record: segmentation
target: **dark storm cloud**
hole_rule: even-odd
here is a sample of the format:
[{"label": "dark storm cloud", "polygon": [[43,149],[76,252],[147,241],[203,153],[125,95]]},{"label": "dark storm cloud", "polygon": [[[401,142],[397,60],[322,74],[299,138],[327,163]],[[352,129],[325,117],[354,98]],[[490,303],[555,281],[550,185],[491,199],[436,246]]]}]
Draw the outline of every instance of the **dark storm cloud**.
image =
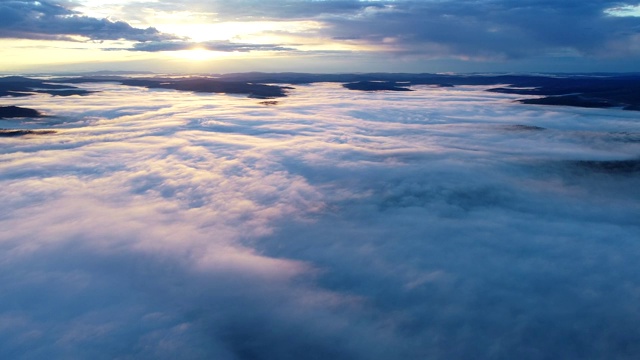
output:
[{"label": "dark storm cloud", "polygon": [[137,51],[151,52],[168,51],[174,51],[200,49],[213,51],[230,52],[269,51],[290,51],[296,49],[279,46],[272,44],[253,44],[235,43],[227,41],[192,42],[172,41],[160,42],[162,41],[152,42],[138,43],[130,50]]},{"label": "dark storm cloud", "polygon": [[61,40],[69,40],[76,36],[80,36],[95,40],[117,40],[121,39],[137,41],[153,41],[175,39],[175,36],[160,33],[157,29],[150,27],[145,29],[135,28],[123,21],[114,21],[84,16],[59,2],[10,0],[0,2],[0,38],[40,39]]}]

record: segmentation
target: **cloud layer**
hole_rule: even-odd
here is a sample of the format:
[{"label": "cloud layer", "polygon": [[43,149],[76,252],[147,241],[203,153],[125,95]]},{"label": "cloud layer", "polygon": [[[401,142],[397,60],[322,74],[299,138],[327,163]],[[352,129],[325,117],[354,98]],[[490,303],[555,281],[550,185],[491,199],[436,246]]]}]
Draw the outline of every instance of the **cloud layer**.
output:
[{"label": "cloud layer", "polygon": [[416,86],[413,92],[373,93],[351,91],[334,84],[299,86],[275,106],[262,106],[253,98],[144,89],[110,84],[85,84],[84,89],[102,91],[89,96],[59,99],[43,95],[11,100],[15,105],[34,108],[53,116],[35,121],[2,120],[1,128],[55,129],[58,133],[0,139],[0,196],[4,210],[0,219],[0,358],[236,359],[412,359],[493,358],[636,359],[640,351],[638,292],[640,286],[637,172],[612,172],[592,165],[596,162],[638,159],[640,149],[634,111],[538,107],[514,103],[515,96],[484,92],[482,87],[433,88]]},{"label": "cloud layer", "polygon": [[171,51],[194,50],[194,49],[203,50],[225,52],[239,52],[262,51],[292,51],[296,49],[270,44],[259,44],[235,43],[228,41],[191,42],[185,41],[166,41],[162,42],[147,42],[135,44],[131,50],[136,51],[150,52],[167,51]]},{"label": "cloud layer", "polygon": [[175,36],[160,33],[157,29],[151,27],[144,29],[135,28],[123,21],[112,21],[108,19],[101,19],[85,16],[69,7],[70,2],[50,1],[37,1],[7,0],[0,2],[0,38],[32,39],[45,40],[77,40],[76,37],[92,40],[117,40],[150,41],[173,40]]},{"label": "cloud layer", "polygon": [[[535,0],[517,1],[508,0],[486,1],[366,1],[344,0],[319,1],[293,0],[284,2],[242,1],[214,1],[164,2],[164,6],[204,14],[203,16],[214,16],[211,21],[239,21],[272,20],[282,21],[307,20],[319,21],[325,26],[311,36],[371,46],[407,56],[417,56],[427,58],[451,57],[480,60],[503,60],[545,56],[564,57],[586,56],[603,58],[638,56],[640,49],[640,17],[615,15],[611,10],[621,5],[620,1],[571,1],[555,2]],[[138,9],[142,4],[132,3],[130,10]]]},{"label": "cloud layer", "polygon": [[[320,1],[303,0],[271,1],[240,0],[234,1],[118,1],[97,3],[89,1],[35,1],[7,0],[0,3],[0,38],[81,41],[128,40],[123,43],[92,46],[105,50],[128,50],[146,52],[189,50],[194,46],[215,51],[238,52],[283,52],[279,59],[269,59],[269,54],[263,54],[262,60],[272,61],[275,65],[266,65],[247,56],[247,71],[254,71],[257,63],[267,68],[289,71],[286,66],[301,65],[304,71],[326,71],[323,67],[345,71],[513,71],[637,71],[640,55],[640,20],[633,3],[614,1],[568,1],[558,2],[535,0],[445,1],[417,1],[413,0],[379,1],[334,0]],[[157,69],[162,68],[160,56],[155,64]]]}]

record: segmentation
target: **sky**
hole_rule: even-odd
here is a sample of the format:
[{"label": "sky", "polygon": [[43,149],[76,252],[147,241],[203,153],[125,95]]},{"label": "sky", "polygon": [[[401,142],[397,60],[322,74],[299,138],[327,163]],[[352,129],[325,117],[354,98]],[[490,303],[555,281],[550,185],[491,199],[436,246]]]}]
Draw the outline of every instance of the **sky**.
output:
[{"label": "sky", "polygon": [[0,72],[45,72],[121,70],[179,73],[219,73],[252,71],[363,72],[636,72],[640,69],[640,5],[634,1],[592,0],[549,1],[545,0],[301,0],[179,0],[158,1],[154,0],[46,0],[40,1],[0,0]]},{"label": "sky", "polygon": [[[488,92],[477,86],[446,87],[414,86],[411,92],[365,92],[348,90],[335,83],[300,85],[269,107],[244,96],[185,92],[108,84],[79,84],[83,89],[99,91],[85,96],[55,97],[45,94],[2,100],[6,104],[39,109],[47,118],[0,120],[0,128],[53,130],[57,132],[0,139],[0,358],[21,360],[54,359],[205,359],[232,360],[313,359],[385,360],[454,359],[637,359],[640,352],[640,245],[638,173],[639,136],[636,111],[524,105],[513,101],[521,96]],[[635,169],[618,165],[635,160]]]},{"label": "sky", "polygon": [[[205,93],[91,82],[74,84],[89,93],[64,97],[42,93],[0,98],[0,106],[17,106],[41,111],[43,118],[0,118],[0,359],[239,360],[403,360],[498,359],[637,360],[640,356],[640,171],[640,135],[637,111],[524,104],[516,100],[535,96],[486,91],[496,86],[411,86],[411,91],[353,91],[337,83],[296,84],[286,88],[286,96],[267,101],[236,94]],[[541,72],[640,71],[640,4],[632,2],[600,0],[370,1],[226,1],[184,0],[28,1],[0,0],[0,73],[36,73],[46,80],[50,73],[113,70],[195,73],[262,71],[345,72]]]}]

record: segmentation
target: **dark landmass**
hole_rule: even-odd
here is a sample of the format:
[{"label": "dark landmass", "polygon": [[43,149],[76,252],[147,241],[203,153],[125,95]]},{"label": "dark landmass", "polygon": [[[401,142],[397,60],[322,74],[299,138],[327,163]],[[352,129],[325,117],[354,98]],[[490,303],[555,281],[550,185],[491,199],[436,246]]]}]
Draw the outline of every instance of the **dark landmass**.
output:
[{"label": "dark landmass", "polygon": [[30,92],[23,92],[7,90],[2,90],[0,85],[0,97],[24,97],[33,95],[36,93]]},{"label": "dark landmass", "polygon": [[64,97],[76,95],[83,96],[87,95],[91,93],[94,93],[96,91],[90,91],[79,89],[67,89],[63,90],[55,90],[41,91],[39,92],[47,93],[53,96],[60,96]]},{"label": "dark landmass", "polygon": [[216,93],[237,94],[246,95],[251,98],[268,99],[287,96],[286,92],[290,87],[249,82],[237,81],[222,81],[216,78],[206,77],[196,77],[174,78],[159,77],[149,78],[130,78],[118,76],[89,76],[91,77],[67,78],[54,79],[53,82],[72,83],[91,83],[114,82],[129,86],[137,86],[152,89],[168,89],[206,93]]},{"label": "dark landmass", "polygon": [[40,135],[53,134],[57,132],[53,130],[35,130],[15,129],[0,129],[0,137],[18,137],[28,135]]},{"label": "dark landmass", "polygon": [[122,81],[122,85],[143,86],[149,88],[157,88],[209,93],[246,94],[251,98],[268,99],[286,96],[285,87],[279,86],[240,82],[224,82],[206,78],[192,78],[188,79],[173,79],[168,81],[146,80],[139,80],[135,79]]},{"label": "dark landmass", "polygon": [[255,73],[247,73],[219,75],[218,79],[226,81],[247,81],[278,84],[307,84],[321,82],[340,82],[348,89],[371,91],[380,90],[403,91],[414,85],[428,85],[440,87],[447,87],[463,85],[507,85],[488,90],[494,92],[524,95],[536,95],[544,97],[535,99],[524,99],[519,102],[530,104],[559,105],[598,108],[620,107],[626,110],[640,110],[640,75],[636,74],[623,75],[609,74],[531,75],[428,74],[384,73],[354,74],[315,74],[293,73]]},{"label": "dark landmass", "polygon": [[[235,73],[216,75],[217,79],[223,81],[241,81],[278,84],[308,84],[325,82],[338,83],[375,82],[388,82],[403,83],[402,86],[421,85],[431,85],[441,87],[449,87],[455,84],[448,82],[451,77],[435,74],[381,73],[345,74],[316,74],[285,72],[286,73],[271,73],[252,72],[248,73]],[[454,77],[460,77],[463,75],[457,75]]]},{"label": "dark landmass", "polygon": [[344,87],[351,90],[372,91],[413,91],[410,89],[405,87],[397,86],[396,82],[390,81],[359,81],[359,82],[343,84],[343,88]]},{"label": "dark landmass", "polygon": [[600,173],[603,173],[615,175],[631,174],[640,172],[640,159],[633,159],[629,160],[608,160],[604,161],[592,160],[586,160],[572,161],[571,164],[575,167]]},{"label": "dark landmass", "polygon": [[640,132],[612,132],[607,134],[607,139],[613,141],[629,143],[640,143]]},{"label": "dark landmass", "polygon": [[57,78],[49,80],[49,82],[56,83],[74,84],[91,83],[105,83],[109,82],[116,83],[122,83],[122,81],[129,79],[135,79],[127,77],[115,75],[94,75],[90,76],[74,77],[69,77]]},{"label": "dark landmass", "polygon": [[5,118],[20,118],[24,117],[35,118],[44,117],[39,111],[33,109],[25,108],[14,106],[2,106],[0,109],[0,119]]},{"label": "dark landmass", "polygon": [[291,87],[275,85],[269,85],[256,82],[251,82],[224,80],[211,77],[196,77],[174,78],[161,77],[147,78],[132,78],[117,76],[92,76],[88,77],[55,79],[54,82],[77,83],[91,83],[114,82],[129,86],[137,86],[152,89],[170,89],[182,91],[187,91],[209,93],[222,93],[246,95],[251,98],[268,99],[286,96],[286,90],[292,89]]},{"label": "dark landmass", "polygon": [[539,98],[518,100],[519,102],[524,104],[547,105],[572,106],[590,108],[608,108],[616,106],[616,104],[602,98],[592,98],[581,95],[566,95],[564,96],[554,96]]},{"label": "dark landmass", "polygon": [[489,90],[495,92],[525,95],[540,95],[545,97],[534,99],[524,99],[519,101],[526,104],[554,105],[571,106],[591,108],[605,108],[618,107],[628,110],[640,110],[640,75],[629,75],[625,76],[588,76],[566,77],[562,78],[554,77],[531,80],[524,83]]},{"label": "dark landmass", "polygon": [[[447,81],[449,78],[434,74],[381,73],[349,74],[318,74],[296,73],[289,72],[285,73],[268,73],[252,72],[250,73],[236,73],[217,75],[217,79],[224,81],[245,81],[275,84],[290,84],[295,85],[319,83],[325,82],[336,83],[342,83],[347,88],[352,90],[375,91],[385,90],[394,91],[411,91],[407,87],[414,85],[428,85],[436,87],[451,87],[455,85]],[[384,85],[374,83],[384,83]]]},{"label": "dark landmass", "polygon": [[86,95],[92,93],[92,91],[83,90],[69,85],[56,84],[49,81],[35,79],[17,76],[0,77],[0,97],[16,97],[29,96],[38,93],[45,93],[54,96]]},{"label": "dark landmass", "polygon": [[524,125],[516,124],[514,125],[507,125],[503,127],[504,129],[512,131],[541,131],[546,130],[546,128],[537,126],[529,125]]},{"label": "dark landmass", "polygon": [[619,107],[628,110],[640,110],[640,74],[619,75],[611,74],[527,75],[463,74],[434,74],[380,73],[350,74],[266,73],[255,72],[245,73],[219,74],[195,77],[152,77],[136,78],[117,75],[121,73],[99,72],[90,76],[70,77],[44,81],[20,77],[10,77],[0,78],[0,96],[27,96],[35,92],[43,92],[61,96],[70,95],[82,95],[90,92],[73,88],[69,84],[100,82],[114,82],[126,85],[210,93],[242,94],[254,98],[266,99],[286,96],[286,91],[291,88],[285,85],[308,84],[324,82],[341,83],[347,89],[367,91],[410,91],[411,86],[426,85],[437,87],[447,87],[465,85],[498,86],[488,91],[511,94],[540,96],[539,98],[518,100],[524,104],[558,105],[599,108]]}]

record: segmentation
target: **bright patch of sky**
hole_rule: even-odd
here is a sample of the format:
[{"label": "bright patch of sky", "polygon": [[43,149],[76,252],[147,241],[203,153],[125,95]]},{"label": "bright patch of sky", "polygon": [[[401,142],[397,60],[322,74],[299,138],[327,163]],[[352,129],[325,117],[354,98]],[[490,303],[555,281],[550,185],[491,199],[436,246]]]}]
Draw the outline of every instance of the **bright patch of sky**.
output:
[{"label": "bright patch of sky", "polygon": [[[214,12],[185,11],[165,10],[152,7],[155,3],[120,0],[102,1],[83,1],[83,5],[79,10],[89,16],[122,20],[139,27],[146,27],[151,26],[165,33],[169,33],[182,37],[190,41],[200,42],[216,40],[226,40],[238,42],[261,44],[276,43],[285,44],[295,42],[301,39],[293,37],[297,33],[313,33],[323,28],[323,24],[317,21],[221,21]],[[130,12],[134,8],[138,9],[137,13]]]},{"label": "bright patch of sky", "polygon": [[605,13],[612,16],[623,17],[640,17],[640,4],[636,5],[628,5],[611,8],[606,10]]},{"label": "bright patch of sky", "polygon": [[224,40],[247,41],[254,43],[272,43],[276,40],[281,42],[285,37],[283,33],[276,38],[275,34],[266,36],[264,33],[291,32],[312,31],[321,27],[320,23],[312,21],[295,21],[285,22],[265,21],[243,22],[208,22],[194,23],[189,21],[189,17],[178,14],[170,21],[165,21],[156,23],[155,27],[161,31],[186,37],[194,41]]},{"label": "bright patch of sky", "polygon": [[123,6],[133,4],[131,3],[137,3],[133,1],[121,0],[99,1],[89,0],[81,1],[81,5],[76,9],[79,11],[88,16],[100,18],[107,18],[114,17],[119,11]]}]

